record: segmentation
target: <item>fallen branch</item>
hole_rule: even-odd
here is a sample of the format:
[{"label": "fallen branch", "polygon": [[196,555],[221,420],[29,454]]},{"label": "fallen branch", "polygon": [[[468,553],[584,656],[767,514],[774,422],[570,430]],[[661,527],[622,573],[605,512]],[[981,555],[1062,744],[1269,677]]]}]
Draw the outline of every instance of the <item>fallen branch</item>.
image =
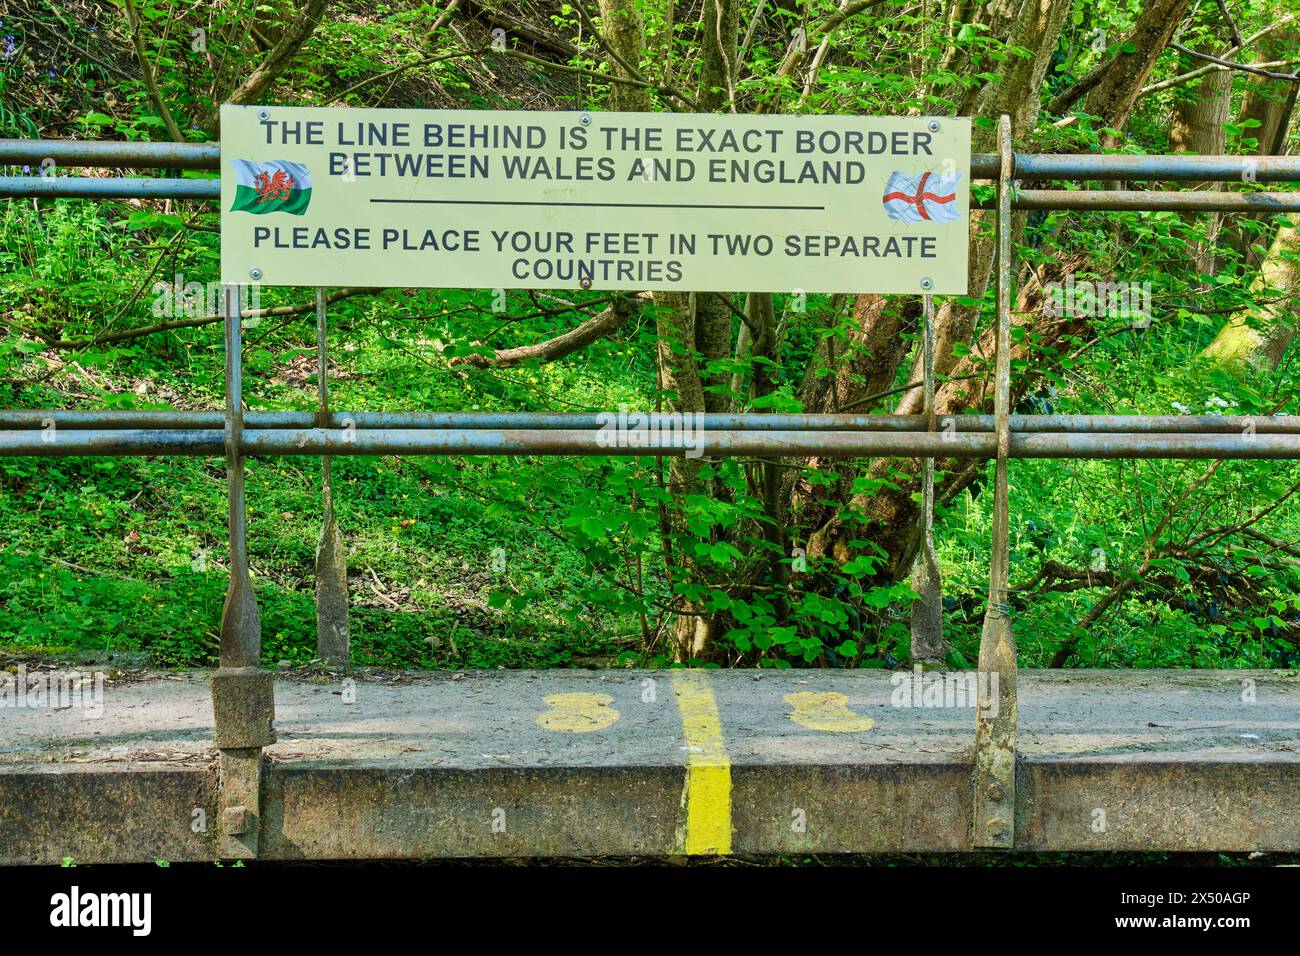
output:
[{"label": "fallen branch", "polygon": [[541,28],[511,16],[479,0],[467,0],[467,7],[476,11],[478,16],[490,25],[505,28],[527,41],[531,41],[533,48],[540,47],[568,59],[583,55],[583,51],[565,40]]},{"label": "fallen branch", "polygon": [[[31,334],[43,341],[47,348],[72,351],[113,344],[161,332],[204,326],[224,321],[224,315],[207,315],[188,319],[163,322],[104,334],[93,338],[76,340],[58,339],[29,330]],[[298,315],[314,312],[318,308],[314,299],[306,303],[262,309],[250,309],[241,311],[242,318],[261,318]],[[351,288],[337,291],[326,297],[326,304],[360,295],[375,294],[384,290],[372,288]]]},{"label": "fallen branch", "polygon": [[616,83],[649,89],[664,95],[675,97],[694,109],[698,109],[698,105],[683,93],[675,88],[629,77],[620,76],[610,73],[602,73],[580,67],[555,63],[517,50],[507,49],[492,49],[490,52],[515,58],[557,71],[586,77],[605,83]]},{"label": "fallen branch", "polygon": [[495,350],[489,354],[475,354],[453,358],[449,365],[468,365],[480,368],[504,368],[539,359],[545,362],[551,362],[568,355],[615,331],[627,322],[633,313],[626,299],[616,296],[605,310],[570,331],[539,343],[507,349]]},{"label": "fallen branch", "polygon": [[[827,37],[847,20],[860,13],[883,2],[883,0],[855,0],[823,19],[811,25],[806,34],[796,37],[790,46],[774,74],[774,78],[785,78],[795,71],[802,63],[808,52],[808,45],[815,37],[819,39]],[[764,113],[769,112],[771,108],[769,103],[760,103],[753,112]]]},{"label": "fallen branch", "polygon": [[448,53],[432,54],[365,79],[341,92],[325,105],[333,106],[339,103],[345,97],[353,94],[370,85],[386,78],[399,76],[403,73],[439,62],[454,59],[485,54],[486,49],[474,49]]}]

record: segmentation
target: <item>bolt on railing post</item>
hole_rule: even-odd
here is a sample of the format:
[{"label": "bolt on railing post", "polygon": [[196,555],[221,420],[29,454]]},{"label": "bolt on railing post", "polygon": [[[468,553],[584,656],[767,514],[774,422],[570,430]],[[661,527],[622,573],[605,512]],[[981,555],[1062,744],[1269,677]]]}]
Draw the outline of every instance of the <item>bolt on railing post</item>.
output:
[{"label": "bolt on railing post", "polygon": [[1009,511],[1007,465],[1010,441],[1009,420],[1010,388],[1011,235],[1012,163],[1010,118],[1003,114],[999,127],[999,144],[1002,161],[998,187],[997,246],[996,388],[995,403],[996,446],[994,519],[991,538],[990,585],[978,659],[975,764],[972,810],[972,844],[978,847],[1012,848],[1015,839],[1017,698],[1016,691],[1016,646],[1009,615]]},{"label": "bolt on railing post", "polygon": [[212,680],[215,746],[220,750],[219,815],[221,855],[233,858],[257,856],[261,817],[262,748],[274,742],[273,674],[260,668],[260,618],[252,586],[248,556],[243,441],[241,342],[241,294],[237,285],[223,288],[226,365],[225,444],[227,472],[230,541],[229,580],[220,633],[220,665]]},{"label": "bolt on railing post", "polygon": [[[910,655],[911,661],[944,664],[948,652],[943,638],[942,600],[942,579],[933,537],[934,491],[934,457],[923,458],[922,503],[919,525],[920,540],[912,573],[912,586],[918,597],[912,602],[910,628],[911,640]],[[923,298],[923,329],[922,348],[924,391],[924,415],[928,432],[937,432],[934,367],[935,331],[935,311],[933,297],[926,294]]]},{"label": "bolt on railing post", "polygon": [[[317,611],[317,656],[329,666],[346,669],[350,662],[350,639],[348,615],[348,590],[345,546],[337,524],[332,493],[331,457],[321,457],[323,515],[315,566],[315,587]],[[330,428],[328,384],[327,322],[326,293],[322,287],[316,290],[317,322],[318,398],[317,427]]]}]

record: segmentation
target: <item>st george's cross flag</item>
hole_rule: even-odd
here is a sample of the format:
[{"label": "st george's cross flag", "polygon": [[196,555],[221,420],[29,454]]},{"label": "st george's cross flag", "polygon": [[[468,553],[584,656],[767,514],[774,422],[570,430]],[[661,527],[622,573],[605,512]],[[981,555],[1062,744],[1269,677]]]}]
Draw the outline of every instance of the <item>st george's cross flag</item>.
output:
[{"label": "st george's cross flag", "polygon": [[307,167],[301,164],[280,160],[258,162],[236,159],[232,161],[236,184],[236,192],[231,211],[245,211],[258,214],[276,212],[285,212],[296,215],[304,215],[311,199],[312,184]]},{"label": "st george's cross flag", "polygon": [[882,199],[885,213],[892,219],[913,223],[928,221],[943,223],[957,221],[961,217],[956,197],[956,187],[962,173],[955,172],[939,175],[929,172],[911,176],[898,172],[892,173],[887,181]]}]

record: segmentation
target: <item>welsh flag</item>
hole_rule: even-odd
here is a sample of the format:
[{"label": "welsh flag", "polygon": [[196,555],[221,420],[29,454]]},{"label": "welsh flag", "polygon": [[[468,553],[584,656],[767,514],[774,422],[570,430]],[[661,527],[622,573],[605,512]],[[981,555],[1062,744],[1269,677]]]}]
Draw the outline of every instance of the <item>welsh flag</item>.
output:
[{"label": "welsh flag", "polygon": [[261,163],[236,159],[232,164],[237,185],[235,199],[230,211],[245,211],[258,214],[276,212],[285,212],[301,216],[307,211],[313,186],[306,165],[280,160],[275,160]]},{"label": "welsh flag", "polygon": [[899,172],[892,173],[888,179],[882,199],[885,213],[889,218],[909,223],[928,221],[943,223],[955,221],[961,217],[956,201],[956,187],[961,174],[955,171],[949,174],[937,176],[928,171],[918,176],[909,176]]}]

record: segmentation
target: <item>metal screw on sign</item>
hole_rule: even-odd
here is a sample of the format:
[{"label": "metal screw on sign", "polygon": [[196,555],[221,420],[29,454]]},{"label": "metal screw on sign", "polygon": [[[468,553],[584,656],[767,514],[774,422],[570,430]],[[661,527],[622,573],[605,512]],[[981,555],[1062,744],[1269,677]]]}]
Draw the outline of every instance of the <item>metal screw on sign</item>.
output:
[{"label": "metal screw on sign", "polygon": [[938,132],[940,128],[940,123],[936,120],[929,120],[928,127],[931,132]]},{"label": "metal screw on sign", "polygon": [[255,281],[262,279],[263,273],[261,269],[257,267],[250,268],[249,277]]},{"label": "metal screw on sign", "polygon": [[265,119],[269,118],[269,111],[265,109],[260,109],[258,114],[260,119],[266,120]]},{"label": "metal screw on sign", "polygon": [[589,113],[584,111],[580,116],[580,123],[585,126],[586,125],[590,125],[591,121],[591,117]]},{"label": "metal screw on sign", "polygon": [[920,281],[920,288],[927,291],[933,288],[933,280],[928,277],[923,277]]},{"label": "metal screw on sign", "polygon": [[590,290],[592,286],[592,278],[584,276],[579,281],[580,287],[585,291]]}]

